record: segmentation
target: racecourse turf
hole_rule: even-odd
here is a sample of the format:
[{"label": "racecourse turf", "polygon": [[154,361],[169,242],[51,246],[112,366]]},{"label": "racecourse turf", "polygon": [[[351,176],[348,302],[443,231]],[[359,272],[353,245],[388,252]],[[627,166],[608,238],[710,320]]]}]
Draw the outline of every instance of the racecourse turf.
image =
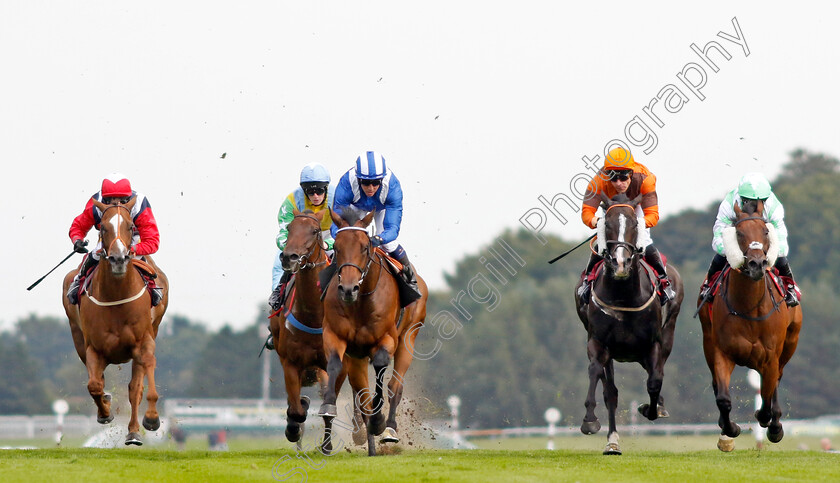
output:
[{"label": "racecourse turf", "polygon": [[77,449],[0,450],[0,479],[4,482],[147,481],[164,482],[251,481],[331,482],[336,481],[381,482],[406,481],[449,481],[464,482],[487,481],[629,482],[710,481],[732,482],[807,481],[840,481],[840,455],[812,451],[762,451],[747,449],[727,453],[711,450],[685,452],[637,451],[619,456],[603,456],[599,451],[561,450],[408,450],[371,458],[362,450],[345,451],[326,457],[316,452],[301,454],[289,449],[216,452],[197,450]]}]

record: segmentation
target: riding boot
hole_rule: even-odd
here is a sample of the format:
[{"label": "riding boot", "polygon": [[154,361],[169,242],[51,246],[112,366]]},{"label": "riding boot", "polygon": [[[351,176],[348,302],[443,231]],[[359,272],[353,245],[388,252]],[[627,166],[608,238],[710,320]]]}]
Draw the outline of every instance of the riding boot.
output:
[{"label": "riding boot", "polygon": [[279,282],[270,295],[268,302],[273,312],[274,311],[278,311],[283,306],[285,295],[285,286],[291,277],[291,272],[288,271],[284,271]]},{"label": "riding boot", "polygon": [[87,254],[84,259],[82,266],[69,287],[66,295],[71,304],[76,305],[79,303],[79,293],[81,285],[89,272],[99,262],[91,254]]},{"label": "riding boot", "polygon": [[710,264],[707,275],[701,287],[700,293],[699,295],[702,300],[709,303],[714,297],[711,282],[712,277],[723,269],[726,263],[726,257],[716,253],[715,256]]},{"label": "riding boot", "polygon": [[577,293],[582,304],[585,305],[589,303],[591,291],[591,283],[589,279],[589,275],[597,263],[604,258],[594,253],[591,253],[589,261],[585,270],[582,275],[583,279],[581,285],[578,289]]},{"label": "riding boot", "polygon": [[658,276],[661,294],[660,301],[662,305],[675,298],[676,294],[668,278],[665,265],[663,264],[658,250],[651,244],[645,250],[644,257],[647,262],[658,272]]},{"label": "riding boot", "polygon": [[417,284],[417,280],[411,264],[407,256],[407,252],[404,250],[402,250],[401,256],[396,260],[401,263],[403,267],[403,269],[401,273],[403,278],[406,282],[409,287],[419,295],[420,295],[419,289]]},{"label": "riding boot", "polygon": [[785,282],[786,286],[785,302],[790,307],[792,307],[800,304],[801,293],[793,277],[787,257],[778,257],[774,267],[778,270],[779,274]]}]

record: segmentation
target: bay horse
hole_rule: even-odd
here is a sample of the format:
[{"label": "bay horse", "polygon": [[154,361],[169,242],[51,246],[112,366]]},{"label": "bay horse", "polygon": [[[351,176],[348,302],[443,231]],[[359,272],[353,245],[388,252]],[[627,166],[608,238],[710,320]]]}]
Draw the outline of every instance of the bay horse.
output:
[{"label": "bay horse", "polygon": [[[346,210],[348,221],[331,211],[332,220],[339,228],[336,234],[334,262],[337,266],[337,280],[327,287],[324,302],[324,348],[328,361],[329,384],[319,414],[327,420],[336,416],[336,376],[342,368],[343,361],[350,361],[349,375],[353,388],[361,388],[355,399],[366,419],[368,456],[376,456],[374,437],[384,434],[381,443],[398,442],[396,415],[403,391],[405,375],[413,359],[413,348],[416,335],[425,320],[428,291],[425,281],[418,275],[417,281],[422,297],[401,309],[397,282],[386,266],[387,262],[380,251],[374,250],[366,229],[375,215],[374,210],[358,220],[353,219],[352,210]],[[382,411],[384,404],[383,387],[385,372],[393,357],[394,363],[393,373],[388,385],[389,401],[389,414],[386,422]],[[372,395],[368,385],[368,374],[365,362],[369,357],[376,376],[376,385]]]},{"label": "bay horse", "polygon": [[[730,419],[731,403],[729,388],[731,374],[737,364],[758,371],[761,376],[761,393],[762,404],[755,414],[756,419],[762,427],[768,428],[767,435],[770,442],[780,442],[784,433],[780,419],[782,411],[778,401],[778,387],[784,367],[795,353],[803,318],[801,306],[788,307],[784,302],[784,291],[772,281],[769,268],[773,266],[778,255],[778,242],[773,225],[765,221],[763,201],[746,204],[743,212],[736,202],[734,208],[736,216],[734,226],[725,229],[723,235],[726,256],[731,268],[721,284],[720,292],[704,310],[699,311],[703,335],[703,347],[706,360],[712,375],[712,385],[720,415],[718,423],[722,430],[717,447],[723,451],[733,451],[735,438],[740,434],[740,427]],[[698,296],[698,308],[702,301]]]},{"label": "bay horse", "polygon": [[99,231],[101,245],[100,258],[97,268],[92,272],[86,292],[79,297],[79,305],[72,305],[65,295],[78,269],[65,275],[62,290],[62,300],[69,322],[76,352],[88,370],[88,390],[97,407],[97,422],[108,425],[114,418],[111,409],[111,394],[105,393],[104,372],[107,366],[132,361],[132,374],[129,386],[131,413],[125,445],[143,445],[139,432],[138,410],[143,394],[143,378],[148,379],[147,408],[142,425],[151,432],[160,428],[160,421],[157,406],[158,394],[155,384],[155,340],[160,323],[168,305],[169,287],[168,279],[149,256],[145,257],[148,264],[157,275],[156,285],[163,289],[162,300],[156,307],[151,307],[151,300],[144,279],[134,265],[131,247],[134,225],[130,212],[137,198],[133,198],[126,204],[106,205],[94,199],[93,203],[102,213]]},{"label": "bay horse", "polygon": [[657,279],[650,267],[640,259],[642,251],[637,245],[638,234],[644,227],[644,219],[637,216],[636,209],[642,195],[630,201],[625,194],[617,194],[611,201],[602,194],[603,222],[604,230],[598,236],[599,254],[604,257],[602,273],[593,282],[589,304],[583,304],[576,292],[582,281],[575,288],[575,299],[578,315],[587,331],[587,352],[590,363],[588,371],[590,382],[585,405],[587,411],[580,429],[585,434],[594,434],[600,430],[601,425],[594,411],[596,406],[596,388],[599,381],[603,383],[603,395],[609,417],[608,443],[603,454],[621,454],[615,418],[618,398],[618,392],[615,382],[613,361],[639,363],[648,374],[647,385],[650,402],[639,406],[638,411],[651,421],[668,415],[661,393],[665,364],[672,348],[676,321],[684,295],[683,283],[677,270],[670,264],[665,268],[677,295],[664,306],[664,315],[657,296]]},{"label": "bay horse", "polygon": [[[322,328],[323,310],[318,282],[320,273],[329,263],[321,231],[321,221],[327,210],[316,213],[309,211],[301,212],[295,209],[293,219],[287,227],[288,236],[281,260],[283,269],[295,274],[294,295],[290,295],[289,308],[284,308],[271,315],[269,327],[274,341],[275,349],[283,368],[285,387],[288,399],[286,438],[291,442],[300,443],[310,401],[307,396],[300,397],[301,387],[319,381],[322,395],[326,389],[327,379],[326,369],[327,363],[323,347]],[[325,427],[325,434],[321,447],[324,454],[332,453],[330,425]],[[360,411],[353,412],[354,428],[361,428],[362,421]],[[340,388],[346,376],[346,370],[342,370],[336,377],[336,384]],[[361,431],[354,431],[354,439],[357,444],[364,444]]]}]

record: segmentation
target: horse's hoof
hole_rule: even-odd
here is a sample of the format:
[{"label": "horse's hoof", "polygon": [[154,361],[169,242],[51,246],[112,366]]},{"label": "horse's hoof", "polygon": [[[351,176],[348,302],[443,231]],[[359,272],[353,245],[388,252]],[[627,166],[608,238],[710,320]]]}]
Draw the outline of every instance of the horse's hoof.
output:
[{"label": "horse's hoof", "polygon": [[656,419],[658,416],[658,410],[653,416],[652,418],[650,414],[649,414],[651,409],[649,403],[644,403],[646,404],[641,404],[637,409],[639,413],[651,421]]},{"label": "horse's hoof", "polygon": [[621,455],[622,453],[618,444],[619,443],[608,443],[605,448],[603,452],[604,455]]},{"label": "horse's hoof", "polygon": [[383,434],[381,440],[380,438],[380,443],[399,443],[399,438],[395,429],[388,427],[386,427]]},{"label": "horse's hoof", "polygon": [[291,424],[287,424],[285,431],[285,436],[289,442],[298,442],[303,434],[302,425],[291,426]]},{"label": "horse's hoof", "polygon": [[767,428],[771,420],[771,418],[768,412],[768,417],[764,418],[760,417],[761,412],[760,410],[756,410],[754,414],[754,416],[757,421],[762,428]]},{"label": "horse's hoof", "polygon": [[670,415],[668,411],[664,406],[665,405],[657,405],[657,414],[658,418],[666,418],[670,417]]},{"label": "horse's hoof", "polygon": [[588,422],[584,421],[581,426],[581,432],[588,435],[595,434],[600,430],[601,426],[600,422],[596,419],[595,421]]},{"label": "horse's hoof", "polygon": [[310,406],[310,399],[309,397],[305,395],[301,397],[300,402],[303,408],[305,414],[307,412]]},{"label": "horse's hoof", "polygon": [[110,414],[109,416],[104,418],[100,417],[97,417],[97,422],[100,424],[107,424],[111,423],[114,419],[114,415]]},{"label": "horse's hoof", "polygon": [[723,452],[730,452],[734,450],[735,446],[735,442],[734,438],[721,434],[719,438],[717,445],[718,449]]},{"label": "horse's hoof", "polygon": [[133,432],[129,432],[127,436],[126,435],[125,445],[131,445],[142,446],[142,441],[139,434]]},{"label": "horse's hoof", "polygon": [[143,426],[146,430],[151,431],[157,431],[160,427],[160,418],[158,417],[151,419],[144,416],[143,421]]},{"label": "horse's hoof", "polygon": [[386,425],[386,421],[383,413],[380,411],[369,418],[368,425],[368,432],[376,436],[380,435],[384,432]]},{"label": "horse's hoof", "polygon": [[333,447],[331,441],[331,435],[326,435],[320,447],[322,455],[330,456],[332,455]]},{"label": "horse's hoof", "polygon": [[335,404],[331,404],[323,403],[320,408],[318,415],[324,417],[333,418],[337,416],[337,408]]},{"label": "horse's hoof", "polygon": [[770,442],[774,443],[778,443],[783,439],[784,433],[782,426],[780,424],[777,432],[773,432],[773,428],[772,426],[768,429],[767,433],[767,437]]}]

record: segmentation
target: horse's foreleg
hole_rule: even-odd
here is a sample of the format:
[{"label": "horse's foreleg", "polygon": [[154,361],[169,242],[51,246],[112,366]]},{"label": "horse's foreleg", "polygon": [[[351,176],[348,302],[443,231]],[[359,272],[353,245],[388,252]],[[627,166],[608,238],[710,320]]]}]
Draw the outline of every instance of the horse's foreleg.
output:
[{"label": "horse's foreleg", "polygon": [[305,420],[309,402],[308,398],[305,399],[300,397],[302,369],[286,360],[282,361],[285,386],[288,406],[287,411],[287,425],[285,431],[285,435],[288,441],[297,443],[302,435],[302,425]]},{"label": "horse's foreleg", "polygon": [[[322,442],[320,446],[322,454],[326,456],[330,456],[334,454],[333,449],[333,436],[332,427],[334,418],[330,417],[324,417],[324,433]],[[321,381],[322,387],[322,399],[328,387],[329,382],[334,380],[334,386],[336,395],[340,393],[341,388],[347,375],[347,372],[343,366],[341,371],[335,378],[331,378],[324,372],[324,380]],[[343,446],[343,442],[339,442],[338,449]],[[352,358],[346,358],[345,363]]]},{"label": "horse's foreleg", "polygon": [[349,381],[352,388],[353,396],[352,429],[351,429],[354,444],[358,446],[364,445],[367,441],[367,431],[368,415],[370,412],[370,402],[369,398],[363,402],[362,397],[368,387],[368,374],[367,365],[368,359],[360,359],[348,358],[348,363]]},{"label": "horse's foreleg", "polygon": [[372,361],[376,379],[375,388],[370,416],[368,423],[368,430],[369,434],[378,435],[382,434],[385,428],[385,417],[382,411],[384,404],[383,390],[385,373],[390,363],[391,357],[388,351],[385,347],[380,347],[373,356]]},{"label": "horse's foreleg", "polygon": [[594,411],[596,406],[596,390],[598,381],[604,377],[604,365],[601,359],[602,354],[607,350],[595,341],[590,339],[588,343],[588,354],[590,362],[588,371],[590,382],[585,403],[586,410],[586,414],[580,429],[585,434],[594,434],[598,432],[601,426]]},{"label": "horse's foreleg", "polygon": [[[157,431],[160,427],[160,420],[159,413],[156,406],[159,396],[156,387],[155,377],[156,363],[156,359],[155,355],[156,345],[155,340],[148,334],[141,347],[140,362],[148,384],[147,397],[147,408],[142,422],[144,427],[150,431]],[[142,399],[142,377],[140,383],[140,393],[138,399],[138,408],[139,406],[139,400]]]},{"label": "horse's foreleg", "polygon": [[664,374],[664,361],[659,344],[654,344],[648,361],[644,366],[648,373],[647,386],[647,391],[649,395],[649,404],[643,404],[637,409],[640,413],[651,421],[657,419],[659,415],[659,408],[661,401],[661,391]]},{"label": "horse's foreleg", "polygon": [[337,398],[337,391],[336,382],[342,370],[343,366],[342,362],[346,348],[346,343],[340,340],[329,330],[325,329],[323,335],[325,353],[327,360],[327,372],[329,380],[324,396],[322,405],[319,411],[319,416],[326,418],[334,418],[337,414],[336,402]]},{"label": "horse's foreleg", "polygon": [[99,354],[92,348],[88,347],[85,354],[86,366],[88,373],[88,390],[97,408],[97,422],[101,424],[109,424],[114,418],[110,411],[111,395],[104,393],[104,371],[107,365]]},{"label": "horse's foreleg", "polygon": [[608,434],[608,443],[603,453],[606,455],[620,455],[621,451],[618,442],[618,438],[616,420],[615,414],[617,409],[618,393],[614,378],[614,362],[610,359],[604,364],[603,377],[603,395],[608,414],[609,429]]},{"label": "horse's foreleg", "polygon": [[782,426],[779,421],[781,415],[781,411],[778,407],[777,396],[777,390],[779,379],[778,361],[772,360],[768,364],[759,371],[761,374],[761,386],[760,391],[762,400],[762,404],[759,410],[755,414],[756,419],[762,427],[768,428],[768,439],[772,442],[776,442],[780,441],[783,435]]},{"label": "horse's foreleg", "polygon": [[780,420],[782,412],[778,400],[778,387],[773,393],[771,407],[772,418],[768,428],[767,434],[768,440],[774,443],[780,442],[784,434],[783,428]]},{"label": "horse's foreleg", "polygon": [[145,374],[144,367],[141,361],[141,357],[138,355],[132,360],[132,375],[128,386],[129,392],[129,400],[131,408],[130,414],[130,418],[128,426],[129,435],[133,434],[139,434],[139,430],[140,426],[138,416],[138,409],[140,405],[143,393],[143,381]]},{"label": "horse's foreleg", "polygon": [[730,414],[732,406],[729,389],[731,374],[735,366],[734,362],[725,357],[718,350],[714,356],[713,373],[713,388],[716,398],[716,403],[720,414],[718,423],[722,430],[722,434],[731,438],[737,437],[740,433],[741,429],[738,425],[730,420]]}]

